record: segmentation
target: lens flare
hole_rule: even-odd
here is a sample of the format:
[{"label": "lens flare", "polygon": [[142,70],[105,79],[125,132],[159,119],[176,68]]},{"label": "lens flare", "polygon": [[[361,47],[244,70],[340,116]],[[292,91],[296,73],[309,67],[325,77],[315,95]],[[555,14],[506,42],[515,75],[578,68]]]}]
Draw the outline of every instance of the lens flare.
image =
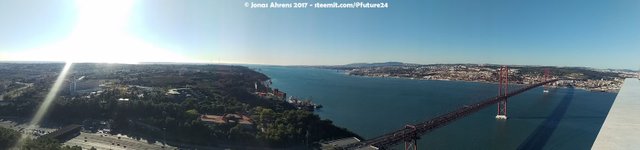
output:
[{"label": "lens flare", "polygon": [[131,0],[75,0],[75,9],[77,13],[73,30],[65,36],[59,38],[56,42],[28,49],[6,53],[2,59],[16,61],[64,61],[71,60],[77,63],[112,63],[135,64],[143,62],[188,62],[191,60],[179,54],[179,49],[171,50],[146,41],[135,34],[132,33],[133,29],[130,20],[134,10],[136,2]]},{"label": "lens flare", "polygon": [[[42,120],[59,92],[64,81],[67,76],[70,69],[72,65],[72,62],[68,61],[69,62],[66,62],[64,67],[58,76],[50,90],[46,96],[44,100],[40,105],[39,108],[27,127],[25,131],[30,131],[33,129],[35,129]],[[18,149],[24,144],[25,140],[29,138],[29,135],[27,135],[23,134],[17,143],[14,147],[14,148]]]}]

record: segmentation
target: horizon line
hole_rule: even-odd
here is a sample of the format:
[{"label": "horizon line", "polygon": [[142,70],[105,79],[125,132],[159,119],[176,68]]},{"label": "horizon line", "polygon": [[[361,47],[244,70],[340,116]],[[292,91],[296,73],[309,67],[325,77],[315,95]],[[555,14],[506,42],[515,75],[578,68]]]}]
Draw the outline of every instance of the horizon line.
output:
[{"label": "horizon line", "polygon": [[[334,65],[329,64],[315,65],[290,64],[286,65],[280,64],[256,63],[236,62],[212,62],[204,61],[182,62],[172,62],[160,61],[154,62],[153,60],[148,62],[127,63],[119,62],[74,62],[72,63],[89,64],[121,64],[136,65],[159,64],[200,64],[204,65],[208,64],[217,65],[252,65],[275,66],[289,66],[293,67],[298,66],[305,66],[309,67],[314,66],[346,66],[352,64],[365,64],[388,63],[399,63],[413,65],[453,65],[457,64],[476,65],[494,65],[517,66],[544,67],[570,68],[587,68],[594,69],[617,70],[628,70],[633,71],[640,72],[640,68],[636,70],[627,68],[600,68],[585,66],[565,66],[543,65],[526,65],[508,64],[482,63],[431,63],[427,64],[417,63],[409,63],[398,61],[369,62],[357,62],[344,64]],[[68,63],[65,61],[40,61],[18,60],[0,60],[0,63],[12,63],[21,64],[19,63],[28,64],[30,63],[35,64],[60,63]]]}]

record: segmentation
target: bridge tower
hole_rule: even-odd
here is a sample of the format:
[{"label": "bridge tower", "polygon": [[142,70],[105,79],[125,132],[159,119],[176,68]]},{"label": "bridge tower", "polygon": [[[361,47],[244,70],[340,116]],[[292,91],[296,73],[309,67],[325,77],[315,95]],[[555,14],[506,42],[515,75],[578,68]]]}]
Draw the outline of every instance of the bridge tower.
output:
[{"label": "bridge tower", "polygon": [[[544,81],[542,82],[547,81],[550,79],[550,72],[548,68],[546,68],[544,69],[544,73],[543,77]],[[543,84],[543,93],[548,93],[549,91],[549,87],[546,83],[544,86]]]},{"label": "bridge tower", "polygon": [[415,126],[411,125],[407,125],[406,124],[405,129],[409,129],[410,134],[409,135],[409,136],[405,138],[405,150],[417,150],[418,148],[417,141],[419,138],[418,134],[417,133],[417,129]]},{"label": "bridge tower", "polygon": [[[498,96],[506,96],[508,92],[508,76],[509,70],[507,66],[501,66],[499,70],[498,69],[499,83],[499,91]],[[496,117],[496,119],[507,119],[507,100],[506,98],[503,100],[498,102],[498,109]]]}]

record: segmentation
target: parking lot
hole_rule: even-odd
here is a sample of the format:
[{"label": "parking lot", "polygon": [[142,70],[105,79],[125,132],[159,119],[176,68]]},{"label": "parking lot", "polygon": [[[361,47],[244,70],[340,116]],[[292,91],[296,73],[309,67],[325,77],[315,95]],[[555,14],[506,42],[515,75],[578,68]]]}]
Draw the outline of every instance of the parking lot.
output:
[{"label": "parking lot", "polygon": [[133,138],[121,135],[115,135],[100,133],[89,133],[81,132],[80,135],[64,143],[64,145],[75,146],[79,146],[85,149],[89,149],[94,146],[97,149],[113,150],[136,149],[143,150],[147,150],[178,149],[167,145],[166,146],[159,142],[150,143],[143,139],[138,140]]},{"label": "parking lot", "polygon": [[4,119],[0,119],[0,126],[5,128],[12,129],[16,131],[18,131],[24,135],[28,135],[32,138],[36,138],[43,135],[47,134],[56,130],[58,129],[50,128],[46,128],[37,126],[33,129],[27,129],[28,125],[29,124],[24,123],[20,124],[13,120]]}]

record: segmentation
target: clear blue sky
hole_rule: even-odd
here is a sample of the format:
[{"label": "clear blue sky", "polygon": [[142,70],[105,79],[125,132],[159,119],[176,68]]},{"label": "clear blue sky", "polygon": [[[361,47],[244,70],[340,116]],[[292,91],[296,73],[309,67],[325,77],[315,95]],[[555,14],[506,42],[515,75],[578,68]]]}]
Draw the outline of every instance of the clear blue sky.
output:
[{"label": "clear blue sky", "polygon": [[[95,11],[88,13],[79,10],[76,1],[60,1],[56,2],[28,0],[24,1],[0,0],[0,59],[9,60],[30,59],[23,53],[37,53],[48,50],[32,50],[59,42],[73,34],[82,14],[97,14],[91,22],[98,22],[89,30],[111,29],[109,15],[130,8],[127,15],[115,16],[127,19],[125,34],[101,36],[109,32],[89,32],[77,38],[92,44],[77,49],[91,49],[95,47],[104,47],[127,50],[117,52],[123,55],[142,46],[112,46],[123,44],[105,42],[126,36],[167,51],[167,55],[175,55],[185,60],[202,61],[290,65],[309,64],[344,64],[358,62],[373,62],[396,61],[427,64],[432,63],[485,63],[531,65],[584,66],[600,68],[615,68],[638,69],[640,65],[640,1],[634,0],[386,0],[391,6],[387,9],[251,9],[243,7],[245,0],[157,0],[137,1],[129,8],[121,8],[122,4],[99,4],[103,12]],[[87,6],[90,11],[96,6]],[[258,3],[265,0],[251,0]],[[43,60],[49,57],[36,57]],[[141,50],[138,54],[149,52]]]}]

